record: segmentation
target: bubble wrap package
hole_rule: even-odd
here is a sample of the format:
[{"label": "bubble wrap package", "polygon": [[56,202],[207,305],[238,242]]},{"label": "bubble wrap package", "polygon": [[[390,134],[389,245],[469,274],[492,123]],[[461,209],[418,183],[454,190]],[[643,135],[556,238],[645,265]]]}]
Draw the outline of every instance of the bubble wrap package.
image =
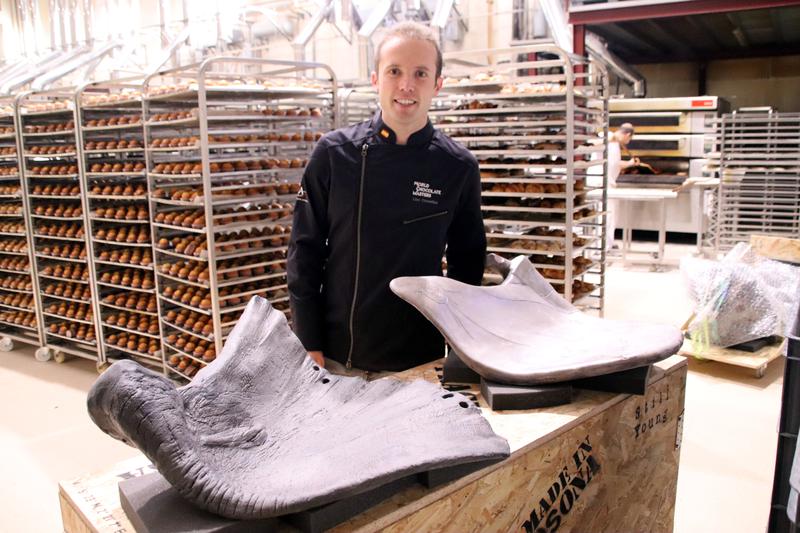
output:
[{"label": "bubble wrap package", "polygon": [[695,343],[725,347],[772,335],[785,335],[792,326],[800,303],[800,268],[759,256],[747,244],[739,243],[720,262],[690,257],[682,259],[680,267],[692,298],[695,302],[695,315],[688,326],[689,336]]}]

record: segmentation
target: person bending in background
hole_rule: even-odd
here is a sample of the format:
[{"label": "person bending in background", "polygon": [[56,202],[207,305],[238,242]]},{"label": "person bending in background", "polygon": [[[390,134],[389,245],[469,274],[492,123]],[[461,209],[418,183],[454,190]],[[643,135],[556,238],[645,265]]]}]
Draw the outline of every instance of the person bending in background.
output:
[{"label": "person bending in background", "polygon": [[388,282],[399,276],[442,275],[442,258],[446,251],[448,277],[470,284],[478,284],[483,276],[486,242],[480,206],[481,187],[478,165],[472,153],[433,127],[427,116],[431,102],[442,86],[442,57],[434,32],[416,23],[404,22],[389,28],[376,49],[376,64],[370,78],[379,95],[380,110],[368,121],[328,133],[317,143],[308,163],[297,198],[288,255],[287,276],[295,331],[311,358],[334,373],[359,375],[407,369],[444,356],[444,338],[422,314],[391,292]]},{"label": "person bending in background", "polygon": [[[632,124],[628,123],[624,123],[615,131],[609,134],[608,149],[608,162],[607,166],[608,182],[608,188],[616,188],[616,182],[622,170],[638,165],[640,162],[636,156],[626,160],[622,160],[623,153],[630,155],[627,149],[628,145],[632,139],[634,132],[634,128]],[[608,201],[606,220],[606,229],[607,233],[606,248],[608,250],[612,249],[614,240],[614,235],[616,228],[616,213],[618,210],[618,201],[613,199]]]}]

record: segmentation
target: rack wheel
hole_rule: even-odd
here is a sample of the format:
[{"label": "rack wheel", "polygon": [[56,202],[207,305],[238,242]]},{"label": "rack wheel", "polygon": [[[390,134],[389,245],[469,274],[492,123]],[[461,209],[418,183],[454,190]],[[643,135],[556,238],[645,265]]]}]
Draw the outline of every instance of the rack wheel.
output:
[{"label": "rack wheel", "polygon": [[45,347],[39,347],[35,352],[35,360],[42,362],[46,362],[52,359],[54,353],[52,349]]},{"label": "rack wheel", "polygon": [[0,352],[11,352],[14,348],[14,343],[12,339],[8,337],[2,337],[0,340]]},{"label": "rack wheel", "polygon": [[96,369],[99,375],[105,372],[110,366],[111,365],[107,362],[97,362],[96,365]]},{"label": "rack wheel", "polygon": [[56,363],[61,364],[62,364],[70,359],[71,359],[71,357],[64,353],[59,351],[55,351],[53,358]]}]

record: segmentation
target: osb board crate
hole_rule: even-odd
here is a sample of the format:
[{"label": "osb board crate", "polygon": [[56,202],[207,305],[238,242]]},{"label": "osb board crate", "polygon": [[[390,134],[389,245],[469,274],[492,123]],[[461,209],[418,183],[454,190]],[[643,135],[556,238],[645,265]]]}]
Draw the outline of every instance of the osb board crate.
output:
[{"label": "osb board crate", "polygon": [[[449,531],[455,532],[560,531],[569,532],[616,531],[672,532],[687,368],[685,359],[675,356],[659,364],[645,396],[579,391],[574,403],[563,406],[523,411],[493,412],[487,409],[476,388],[464,392],[475,395],[495,431],[509,440],[513,455],[507,460],[435,489],[416,487],[400,493],[334,529],[334,531],[390,532]],[[153,471],[147,460],[140,456],[101,476],[90,476],[59,484],[65,531],[129,532],[134,530],[120,508],[117,484],[124,479]],[[404,378],[422,377],[436,380],[435,364],[406,372]]]},{"label": "osb board crate", "polygon": [[691,356],[701,360],[709,360],[747,368],[755,371],[755,375],[759,378],[763,377],[769,364],[782,356],[784,349],[785,341],[766,346],[754,352],[728,349],[716,346],[708,346],[701,349],[696,348],[690,339],[685,339],[679,353],[685,356]]},{"label": "osb board crate", "polygon": [[793,239],[789,238],[764,235],[752,235],[750,238],[750,244],[754,251],[763,256],[772,259],[795,263],[800,263],[800,239]]},{"label": "osb board crate", "polygon": [[[754,370],[756,377],[760,378],[765,375],[769,363],[781,357],[784,352],[786,340],[765,346],[754,352],[739,351],[712,345],[707,345],[700,347],[694,343],[691,339],[685,338],[679,353],[680,355],[693,357],[699,360],[709,360]],[[695,315],[693,313],[682,326],[682,331],[686,332]]]}]

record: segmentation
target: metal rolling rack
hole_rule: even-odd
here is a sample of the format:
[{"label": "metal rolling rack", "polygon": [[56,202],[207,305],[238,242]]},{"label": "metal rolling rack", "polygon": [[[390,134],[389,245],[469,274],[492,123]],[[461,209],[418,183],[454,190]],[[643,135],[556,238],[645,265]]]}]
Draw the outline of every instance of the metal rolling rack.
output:
[{"label": "metal rolling rack", "polygon": [[336,126],[338,115],[335,76],[330,68],[322,64],[220,57],[192,66],[162,72],[147,78],[144,83],[145,139],[155,261],[158,311],[162,329],[165,367],[172,376],[188,379],[221,351],[224,340],[253,295],[262,295],[283,312],[289,314],[285,264],[293,205],[307,158],[320,135]]},{"label": "metal rolling rack", "polygon": [[368,84],[355,84],[348,87],[340,88],[338,93],[340,105],[341,125],[351,125],[365,121],[370,120],[378,108],[378,95],[374,88]]},{"label": "metal rolling rack", "polygon": [[[567,300],[602,313],[604,297],[606,188],[604,167],[607,147],[608,85],[606,73],[598,65],[570,55],[554,46],[531,46],[452,53],[445,56],[446,72],[445,84],[430,113],[438,128],[469,148],[479,161],[482,185],[482,208],[487,231],[488,251],[507,257],[523,254],[529,256],[536,267]],[[602,186],[589,186],[586,179],[592,167],[599,175],[602,166]],[[487,273],[483,283],[496,283],[500,276]]]},{"label": "metal rolling rack", "polygon": [[720,148],[720,183],[717,196],[715,247],[717,251],[727,251],[738,242],[747,242],[752,234],[768,234],[778,236],[796,238],[800,237],[800,113],[754,112],[734,112],[722,116],[719,138]]},{"label": "metal rolling rack", "polygon": [[25,205],[25,191],[21,180],[19,150],[15,114],[15,102],[13,97],[0,98],[0,351],[12,351],[15,341],[41,346],[43,342],[37,319],[33,280],[31,273],[32,251],[30,226]]},{"label": "metal rolling rack", "polygon": [[89,255],[94,271],[91,282],[94,293],[93,307],[100,329],[101,362],[111,362],[121,359],[133,359],[159,369],[164,369],[155,289],[142,114],[141,80],[133,79],[86,83],[75,92],[80,160],[79,168],[86,196]]},{"label": "metal rolling rack", "polygon": [[44,341],[36,353],[37,359],[45,361],[53,357],[62,362],[68,354],[100,362],[100,346],[96,338],[96,317],[92,305],[93,266],[87,257],[88,241],[85,195],[79,175],[76,121],[72,89],[22,93],[16,97],[16,112],[20,133],[21,166],[26,197],[26,208],[31,221],[33,287],[36,293],[37,313]]}]

